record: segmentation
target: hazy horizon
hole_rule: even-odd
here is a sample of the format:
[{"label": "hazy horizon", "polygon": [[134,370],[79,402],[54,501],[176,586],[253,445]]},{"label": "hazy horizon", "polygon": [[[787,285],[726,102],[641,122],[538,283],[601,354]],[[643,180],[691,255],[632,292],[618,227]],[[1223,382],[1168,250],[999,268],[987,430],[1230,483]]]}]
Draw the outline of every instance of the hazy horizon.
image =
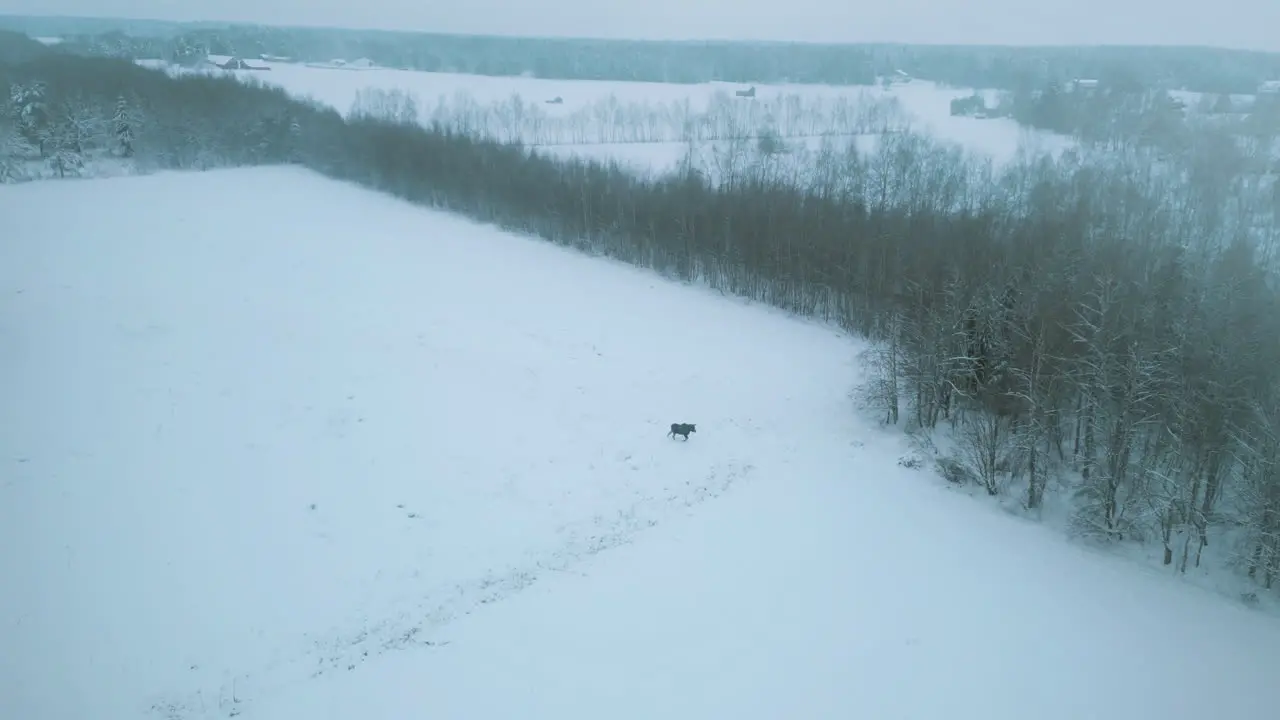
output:
[{"label": "hazy horizon", "polygon": [[743,4],[723,0],[620,0],[609,6],[583,0],[545,0],[540,3],[514,3],[509,0],[474,0],[466,5],[425,7],[409,0],[372,0],[358,5],[334,0],[224,0],[215,6],[169,0],[0,0],[0,13],[192,21],[235,22],[489,35],[689,40],[741,40],[986,45],[1203,45],[1280,52],[1280,2],[1261,0],[1222,0],[1209,6],[1184,0],[1046,0],[1035,5],[1007,0],[900,0],[892,6],[856,7],[827,0],[792,0],[785,4]]}]

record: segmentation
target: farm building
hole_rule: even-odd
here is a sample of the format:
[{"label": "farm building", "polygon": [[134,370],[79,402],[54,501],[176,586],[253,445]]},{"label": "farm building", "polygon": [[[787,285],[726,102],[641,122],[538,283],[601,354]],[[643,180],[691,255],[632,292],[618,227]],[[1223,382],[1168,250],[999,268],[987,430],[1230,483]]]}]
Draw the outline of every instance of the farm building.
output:
[{"label": "farm building", "polygon": [[271,68],[264,66],[259,66],[251,65],[240,57],[232,57],[220,63],[215,61],[214,64],[221,69],[230,70],[268,70]]}]

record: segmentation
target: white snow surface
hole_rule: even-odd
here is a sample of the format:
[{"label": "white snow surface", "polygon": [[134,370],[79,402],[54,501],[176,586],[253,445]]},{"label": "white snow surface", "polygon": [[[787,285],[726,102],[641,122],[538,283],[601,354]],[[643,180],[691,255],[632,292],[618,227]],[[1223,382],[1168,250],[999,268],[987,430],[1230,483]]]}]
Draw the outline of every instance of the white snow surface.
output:
[{"label": "white snow surface", "polygon": [[[5,366],[0,439],[0,718],[147,718],[708,718],[1190,719],[1276,717],[1280,623],[1157,572],[1077,546],[897,465],[905,443],[859,415],[847,400],[860,343],[829,328],[620,265],[420,208],[295,169],[267,168],[0,187],[0,362]],[[671,421],[698,424],[688,442],[665,436]]]}]

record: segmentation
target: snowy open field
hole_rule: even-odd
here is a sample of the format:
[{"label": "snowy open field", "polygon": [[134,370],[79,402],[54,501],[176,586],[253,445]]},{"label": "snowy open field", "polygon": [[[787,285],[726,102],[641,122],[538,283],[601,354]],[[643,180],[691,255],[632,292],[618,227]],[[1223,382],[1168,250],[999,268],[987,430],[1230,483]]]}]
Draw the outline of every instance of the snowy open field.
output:
[{"label": "snowy open field", "polygon": [[[0,434],[0,640],[0,718],[147,718],[656,718],[985,718],[990,720],[1259,718],[1275,716],[1280,623],[1163,575],[1080,548],[896,465],[905,445],[858,416],[845,396],[859,378],[858,343],[828,328],[290,169],[257,169],[0,187],[0,360],[6,368]],[[689,442],[665,437],[669,422],[698,423]]]},{"label": "snowy open field", "polygon": [[[755,99],[735,98],[734,93],[748,86],[728,83],[682,84],[499,77],[375,68],[361,69],[322,68],[303,64],[253,61],[271,71],[210,71],[257,79],[348,112],[362,90],[402,91],[415,99],[425,120],[443,116],[450,122],[467,115],[469,127],[481,127],[500,137],[510,133],[528,144],[547,145],[554,153],[616,158],[639,171],[661,173],[676,166],[688,145],[682,141],[686,114],[713,113],[723,126],[726,102],[744,108],[735,120],[749,133],[771,126],[787,137],[807,137],[807,145],[814,146],[813,136],[822,134],[863,135],[888,125],[922,131],[1002,163],[1013,159],[1021,144],[1036,152],[1058,152],[1072,141],[1052,133],[1024,128],[1008,118],[981,119],[950,116],[950,100],[972,94],[970,89],[948,88],[920,80],[885,88],[878,86],[757,85]],[[716,137],[732,128],[718,126],[703,132]],[[164,66],[158,61],[140,61],[152,67]],[[519,97],[522,108],[513,107],[512,98]]]}]

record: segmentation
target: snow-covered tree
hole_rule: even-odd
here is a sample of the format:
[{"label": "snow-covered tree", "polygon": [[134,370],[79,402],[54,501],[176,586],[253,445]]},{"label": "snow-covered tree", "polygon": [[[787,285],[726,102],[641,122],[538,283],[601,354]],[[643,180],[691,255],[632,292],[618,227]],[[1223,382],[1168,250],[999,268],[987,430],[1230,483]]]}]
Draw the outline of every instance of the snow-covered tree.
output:
[{"label": "snow-covered tree", "polygon": [[13,182],[21,178],[20,168],[23,157],[22,147],[25,143],[19,134],[16,125],[10,117],[0,115],[0,184]]},{"label": "snow-covered tree", "polygon": [[120,95],[116,101],[114,113],[111,122],[114,145],[113,152],[120,157],[133,158],[135,151],[135,139],[140,119],[140,115],[129,100],[124,95]]},{"label": "snow-covered tree", "polygon": [[19,133],[30,143],[40,149],[41,155],[45,154],[45,135],[49,121],[47,103],[47,85],[43,82],[38,81],[27,84],[15,84],[11,86],[9,102],[12,115],[16,120]]}]

